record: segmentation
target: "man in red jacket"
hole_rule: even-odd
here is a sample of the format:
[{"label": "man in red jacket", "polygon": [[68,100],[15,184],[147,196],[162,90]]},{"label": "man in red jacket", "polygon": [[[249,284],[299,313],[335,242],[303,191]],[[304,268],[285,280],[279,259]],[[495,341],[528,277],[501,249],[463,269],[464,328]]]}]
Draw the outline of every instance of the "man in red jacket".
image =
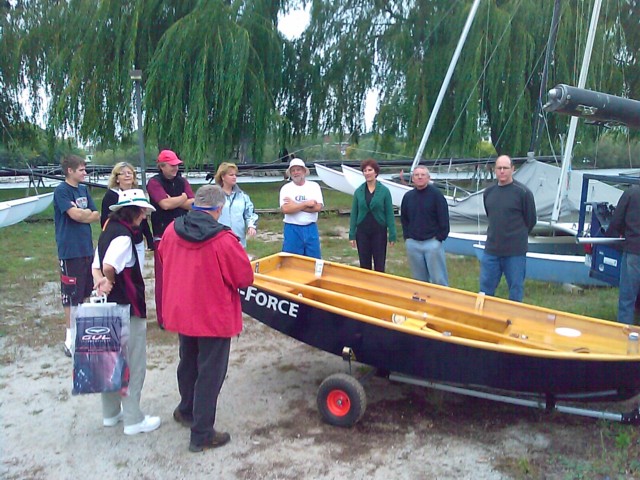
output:
[{"label": "man in red jacket", "polygon": [[217,400],[227,371],[231,339],[242,331],[242,313],[238,289],[250,286],[253,282],[253,272],[245,251],[231,230],[217,222],[225,202],[224,192],[219,186],[205,185],[197,191],[192,209],[187,215],[178,218],[166,228],[159,250],[163,266],[163,292],[162,301],[165,329],[179,333],[180,355],[177,376],[181,400],[173,415],[175,420],[191,428],[189,451],[196,452],[225,445],[230,439],[229,433],[214,430]]}]

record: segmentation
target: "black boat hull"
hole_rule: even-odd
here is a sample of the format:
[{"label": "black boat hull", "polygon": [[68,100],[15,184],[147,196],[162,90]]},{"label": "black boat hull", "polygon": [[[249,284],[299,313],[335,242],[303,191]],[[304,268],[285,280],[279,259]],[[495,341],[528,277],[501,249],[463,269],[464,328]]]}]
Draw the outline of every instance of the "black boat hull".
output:
[{"label": "black boat hull", "polygon": [[381,369],[433,381],[504,390],[514,392],[552,395],[558,398],[569,396],[578,400],[625,400],[640,393],[640,361],[603,361],[584,359],[571,359],[506,352],[487,348],[479,348],[417,335],[362,321],[290,299],[282,295],[253,286],[241,292],[243,312],[274,329],[307,344],[332,354],[341,355],[345,347],[351,348],[357,362]]}]

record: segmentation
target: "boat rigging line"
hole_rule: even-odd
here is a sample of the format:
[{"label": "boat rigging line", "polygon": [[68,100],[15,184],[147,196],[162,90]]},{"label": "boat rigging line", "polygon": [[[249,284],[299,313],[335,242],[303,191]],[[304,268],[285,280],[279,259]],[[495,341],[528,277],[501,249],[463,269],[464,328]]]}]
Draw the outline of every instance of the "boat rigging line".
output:
[{"label": "boat rigging line", "polygon": [[[559,181],[559,185],[551,217],[551,222],[555,223],[559,220],[561,204],[567,190],[567,175],[570,167],[578,120],[578,117],[571,117],[570,125],[561,168]],[[598,22],[602,1],[600,0],[595,0],[592,13],[580,74],[578,82],[578,88],[584,89],[588,73]]]},{"label": "boat rigging line", "polygon": [[[488,60],[485,61],[483,69],[476,82],[469,94],[463,108],[462,108],[449,132],[449,133],[438,154],[437,157],[440,158],[453,133],[459,122],[466,112],[466,108],[479,84],[485,77],[486,72],[498,49],[510,27],[516,14],[522,3],[522,0],[520,0],[494,47],[490,55]],[[518,103],[518,101],[512,110],[509,119],[513,116],[513,113]],[[524,89],[523,89],[518,100],[520,100],[524,94]],[[536,67],[539,63],[539,58],[536,64]],[[500,139],[502,136],[502,131],[499,137]],[[533,74],[527,79],[530,80]],[[505,123],[508,124],[509,120]]]},{"label": "boat rigging line", "polygon": [[412,174],[415,168],[419,163],[441,105],[459,57],[478,9],[480,0],[475,0],[471,8],[464,27],[443,82],[435,104],[430,116],[421,141],[413,162],[411,166],[410,173]]}]

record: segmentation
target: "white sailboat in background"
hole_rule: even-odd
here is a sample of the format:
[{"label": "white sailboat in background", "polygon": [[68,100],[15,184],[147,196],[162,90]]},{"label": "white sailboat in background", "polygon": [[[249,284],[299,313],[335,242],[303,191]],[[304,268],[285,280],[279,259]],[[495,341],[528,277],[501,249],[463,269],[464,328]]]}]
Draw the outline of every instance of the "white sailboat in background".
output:
[{"label": "white sailboat in background", "polygon": [[333,189],[349,195],[354,195],[355,189],[345,177],[343,173],[325,166],[316,162],[314,165],[315,170],[321,181],[325,183],[329,187]]},{"label": "white sailboat in background", "polygon": [[33,215],[40,213],[50,206],[53,200],[53,193],[48,193],[12,200],[0,202],[0,228],[16,224]]}]

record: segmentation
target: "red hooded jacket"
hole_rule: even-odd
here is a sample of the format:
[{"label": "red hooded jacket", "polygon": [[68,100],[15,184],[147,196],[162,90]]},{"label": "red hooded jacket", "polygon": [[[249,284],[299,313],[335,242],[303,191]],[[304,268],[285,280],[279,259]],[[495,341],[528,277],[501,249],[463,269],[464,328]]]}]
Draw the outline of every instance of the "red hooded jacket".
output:
[{"label": "red hooded jacket", "polygon": [[167,330],[194,337],[214,337],[231,338],[242,331],[242,311],[238,289],[250,286],[253,282],[253,272],[246,253],[235,235],[228,228],[221,225],[207,213],[199,211],[190,211],[187,215],[177,219],[167,227],[160,243],[159,250],[163,266],[163,295],[162,302],[164,325]]}]

